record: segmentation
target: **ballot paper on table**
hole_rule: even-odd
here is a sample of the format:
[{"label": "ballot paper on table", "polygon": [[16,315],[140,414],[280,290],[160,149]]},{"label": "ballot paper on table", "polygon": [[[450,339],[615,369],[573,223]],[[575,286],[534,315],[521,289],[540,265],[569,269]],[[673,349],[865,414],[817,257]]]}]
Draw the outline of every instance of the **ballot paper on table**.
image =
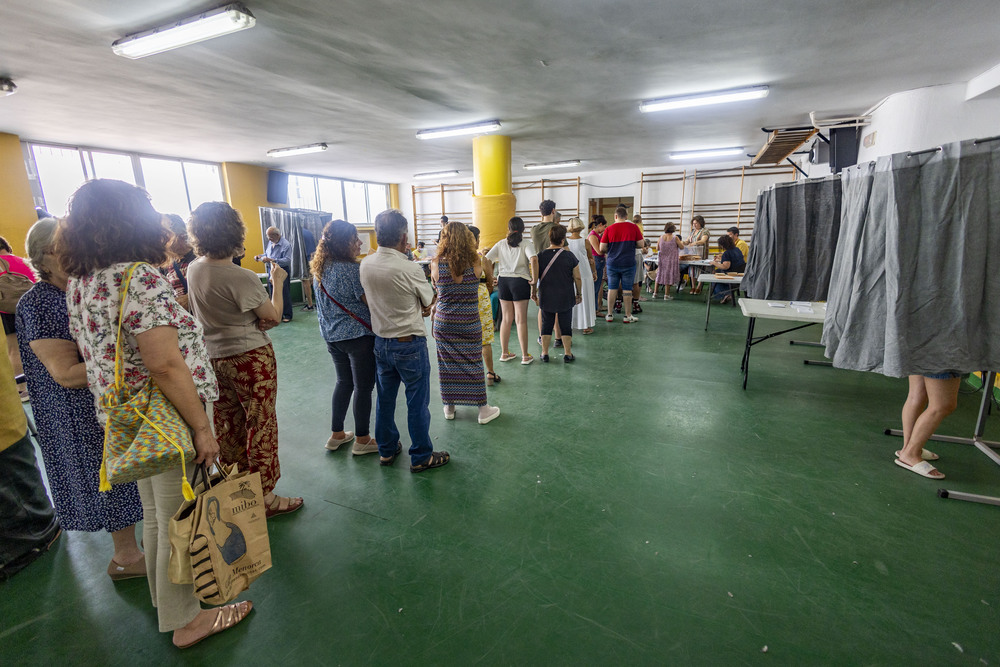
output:
[{"label": "ballot paper on table", "polygon": [[769,302],[766,304],[770,307],[777,308],[782,308],[786,307],[785,304],[781,303]]},{"label": "ballot paper on table", "polygon": [[811,308],[812,304],[811,302],[801,301],[791,301],[790,304],[793,308]]},{"label": "ballot paper on table", "polygon": [[811,314],[815,312],[812,307],[808,306],[802,307],[804,306],[795,306],[794,309],[796,312],[804,314]]}]

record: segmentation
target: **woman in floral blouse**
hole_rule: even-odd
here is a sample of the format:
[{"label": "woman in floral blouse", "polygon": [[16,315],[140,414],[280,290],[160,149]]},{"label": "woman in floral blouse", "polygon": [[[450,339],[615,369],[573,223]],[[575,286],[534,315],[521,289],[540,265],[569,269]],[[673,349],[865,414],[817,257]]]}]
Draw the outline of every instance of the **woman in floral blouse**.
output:
[{"label": "woman in floral blouse", "polygon": [[[120,181],[97,179],[82,185],[72,197],[68,214],[57,229],[56,252],[69,278],[66,291],[71,331],[82,351],[99,421],[107,421],[98,398],[114,383],[115,354],[121,302],[120,287],[129,268],[135,265],[125,296],[122,322],[124,378],[127,384],[138,388],[151,377],[191,428],[197,463],[214,463],[220,450],[204,406],[218,397],[217,387],[199,323],[176,301],[172,288],[156,268],[166,260],[165,246],[170,237],[144,190]],[[150,591],[162,632],[173,632],[173,643],[182,649],[240,622],[253,607],[248,601],[202,611],[190,585],[173,584],[168,578],[169,522],[183,500],[178,478],[181,471],[174,469],[137,482],[143,507],[143,538]]]}]

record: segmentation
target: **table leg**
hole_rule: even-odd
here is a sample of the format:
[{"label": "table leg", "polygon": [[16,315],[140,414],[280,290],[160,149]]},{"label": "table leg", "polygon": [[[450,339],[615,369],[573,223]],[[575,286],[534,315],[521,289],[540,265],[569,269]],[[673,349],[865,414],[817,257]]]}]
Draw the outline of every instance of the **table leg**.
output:
[{"label": "table leg", "polygon": [[709,321],[711,303],[711,299],[713,288],[713,283],[706,283],[703,285],[709,289],[707,289],[706,306],[706,316],[705,329],[707,332]]},{"label": "table leg", "polygon": [[743,389],[746,390],[749,368],[749,357],[752,344],[755,322],[756,318],[751,317],[749,319],[747,336],[745,348],[741,366],[741,371],[743,374]]}]

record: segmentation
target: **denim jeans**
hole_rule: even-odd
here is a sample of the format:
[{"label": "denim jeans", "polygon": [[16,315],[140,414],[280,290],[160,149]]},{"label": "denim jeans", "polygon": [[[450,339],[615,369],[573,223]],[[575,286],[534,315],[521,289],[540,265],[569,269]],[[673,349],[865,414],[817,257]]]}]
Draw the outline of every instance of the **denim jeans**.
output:
[{"label": "denim jeans", "polygon": [[356,436],[364,437],[369,435],[372,398],[372,394],[376,380],[376,368],[374,352],[374,336],[364,335],[357,338],[326,343],[335,367],[337,380],[332,397],[332,414],[331,431],[338,432],[344,429],[345,416],[353,393],[354,399],[353,416]]},{"label": "denim jeans", "polygon": [[606,256],[594,256],[595,266],[595,279],[594,283],[595,297],[595,304],[600,304],[601,298],[602,285],[604,280],[604,275],[606,263]]},{"label": "denim jeans", "polygon": [[407,412],[407,425],[411,443],[409,453],[413,466],[428,461],[433,449],[429,435],[430,415],[429,409],[430,385],[430,368],[426,337],[414,336],[412,341],[406,342],[379,337],[375,338],[375,354],[377,374],[377,400],[375,430],[380,456],[387,457],[394,455],[400,434],[395,422],[395,408],[400,381],[405,385]]}]

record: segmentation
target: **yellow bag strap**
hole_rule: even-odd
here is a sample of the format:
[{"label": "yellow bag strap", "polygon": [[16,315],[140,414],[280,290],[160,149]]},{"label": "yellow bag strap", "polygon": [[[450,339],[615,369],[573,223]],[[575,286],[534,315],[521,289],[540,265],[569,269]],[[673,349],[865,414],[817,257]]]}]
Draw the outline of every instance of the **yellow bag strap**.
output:
[{"label": "yellow bag strap", "polygon": [[[124,276],[119,287],[119,298],[120,302],[116,343],[115,370],[115,389],[120,392],[124,383],[124,374],[122,356],[122,325],[124,317],[124,308],[125,300],[134,270],[139,266],[138,262],[131,265]],[[142,412],[133,407],[137,415],[153,428],[168,442],[178,450],[181,455],[182,479],[182,495],[187,500],[193,500],[195,496],[186,475],[186,465],[183,446],[175,440],[171,438]],[[109,440],[111,419],[105,419],[105,437],[102,455],[102,462],[99,472],[99,491],[111,491],[111,486],[107,477],[106,462],[108,453],[107,444]]]}]

